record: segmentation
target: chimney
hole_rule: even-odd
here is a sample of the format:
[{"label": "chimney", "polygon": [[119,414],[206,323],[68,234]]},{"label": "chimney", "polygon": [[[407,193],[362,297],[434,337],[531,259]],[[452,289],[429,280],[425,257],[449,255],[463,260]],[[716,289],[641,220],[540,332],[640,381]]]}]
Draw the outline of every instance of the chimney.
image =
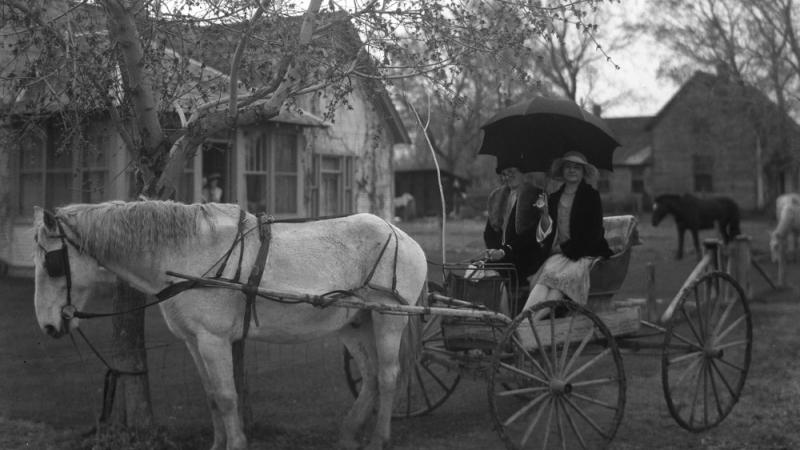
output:
[{"label": "chimney", "polygon": [[592,107],[592,113],[599,118],[600,117],[601,117],[602,110],[602,106],[599,104],[594,103]]}]

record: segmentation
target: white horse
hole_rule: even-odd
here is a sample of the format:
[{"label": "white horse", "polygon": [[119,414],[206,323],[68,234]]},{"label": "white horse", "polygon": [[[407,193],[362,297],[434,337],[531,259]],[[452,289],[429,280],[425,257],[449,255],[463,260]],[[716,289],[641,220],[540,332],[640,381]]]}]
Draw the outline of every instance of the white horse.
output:
[{"label": "white horse", "polygon": [[785,273],[786,269],[785,264],[786,255],[789,251],[788,238],[790,234],[794,237],[793,257],[792,260],[796,260],[798,248],[798,241],[800,237],[800,194],[790,193],[779,196],[776,200],[776,211],[777,223],[776,228],[770,233],[770,248],[772,261],[778,263],[778,284],[784,286]]},{"label": "white horse", "polygon": [[[239,262],[240,245],[232,245],[239,234],[239,207],[225,204],[185,205],[173,202],[126,202],[68,205],[52,213],[35,208],[35,310],[41,330],[56,338],[79,326],[79,319],[69,312],[81,311],[91,295],[101,265],[146,294],[155,294],[179,279],[168,276],[166,270],[197,277],[216,272],[222,255],[232,250],[223,278],[233,277]],[[346,290],[345,299],[392,305],[405,302],[414,306],[422,297],[427,268],[425,253],[411,237],[374,215],[359,214],[341,218],[300,223],[272,223],[271,240],[260,288],[317,297],[335,291]],[[256,297],[254,317],[250,321],[248,338],[277,343],[301,342],[336,333],[354,358],[364,379],[359,395],[343,421],[340,444],[346,448],[359,447],[359,434],[372,413],[376,412],[375,427],[367,448],[380,449],[389,443],[391,411],[400,363],[413,360],[416,344],[408,326],[409,316],[333,306],[322,308],[305,303],[287,304]],[[188,289],[159,305],[170,331],[185,342],[197,366],[208,399],[214,430],[213,450],[247,448],[247,444],[238,410],[231,354],[232,343],[242,337],[245,308],[244,293],[235,290],[216,288]],[[260,247],[257,218],[247,213],[243,222],[246,232],[241,268],[245,281]]]}]

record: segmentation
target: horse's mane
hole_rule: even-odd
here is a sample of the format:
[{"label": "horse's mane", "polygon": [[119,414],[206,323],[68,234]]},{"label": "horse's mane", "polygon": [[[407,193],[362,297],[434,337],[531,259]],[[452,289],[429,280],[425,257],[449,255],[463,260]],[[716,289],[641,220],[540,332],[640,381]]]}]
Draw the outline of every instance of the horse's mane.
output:
[{"label": "horse's mane", "polygon": [[237,216],[239,206],[224,204],[197,204],[189,205],[168,201],[152,201],[130,202],[113,201],[99,204],[72,204],[56,209],[56,216],[64,220],[67,226],[78,235],[81,249],[96,258],[107,260],[117,260],[136,254],[182,243],[197,234],[201,221],[206,222],[213,228],[215,222],[208,220],[217,215]]}]

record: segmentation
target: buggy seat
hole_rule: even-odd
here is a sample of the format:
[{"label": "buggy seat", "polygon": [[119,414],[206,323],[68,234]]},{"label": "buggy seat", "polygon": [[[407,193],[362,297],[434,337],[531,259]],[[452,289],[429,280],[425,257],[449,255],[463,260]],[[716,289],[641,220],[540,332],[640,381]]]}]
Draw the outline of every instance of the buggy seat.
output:
[{"label": "buggy seat", "polygon": [[620,215],[604,217],[605,238],[614,255],[607,259],[598,258],[593,262],[590,272],[590,285],[589,298],[590,308],[597,310],[604,310],[610,308],[610,299],[618,291],[625,279],[630,261],[631,247],[641,244],[637,227],[638,221],[634,215]]},{"label": "buggy seat", "polygon": [[631,246],[641,244],[638,233],[637,225],[638,221],[635,216],[631,215],[604,216],[603,224],[605,231],[605,238],[615,256],[625,251]]}]

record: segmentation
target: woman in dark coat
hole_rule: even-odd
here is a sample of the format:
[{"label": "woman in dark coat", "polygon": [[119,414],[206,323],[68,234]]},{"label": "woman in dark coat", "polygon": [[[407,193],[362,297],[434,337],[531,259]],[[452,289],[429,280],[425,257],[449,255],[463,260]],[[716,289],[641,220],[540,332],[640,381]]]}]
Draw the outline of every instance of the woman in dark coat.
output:
[{"label": "woman in dark coat", "polygon": [[[505,184],[490,193],[488,204],[488,217],[484,233],[484,241],[487,249],[486,256],[489,261],[513,264],[517,273],[512,274],[511,286],[518,286],[523,293],[528,294],[528,277],[535,273],[548,256],[537,238],[537,231],[542,214],[542,209],[535,206],[537,200],[544,197],[544,190],[526,181],[523,175],[517,167],[504,165],[499,161],[497,169]],[[513,299],[515,304],[518,299]]]},{"label": "woman in dark coat", "polygon": [[568,152],[564,157],[555,161],[552,170],[553,178],[565,181],[560,189],[550,196],[545,209],[551,220],[545,221],[539,231],[539,237],[543,242],[544,249],[550,255],[538,272],[532,276],[531,283],[533,287],[525,305],[526,308],[546,300],[553,300],[567,297],[578,303],[585,304],[589,289],[589,270],[592,262],[596,257],[608,258],[612,253],[604,237],[602,202],[599,193],[587,183],[586,179],[596,178],[598,172],[595,167],[588,163],[584,155],[578,152]]}]

